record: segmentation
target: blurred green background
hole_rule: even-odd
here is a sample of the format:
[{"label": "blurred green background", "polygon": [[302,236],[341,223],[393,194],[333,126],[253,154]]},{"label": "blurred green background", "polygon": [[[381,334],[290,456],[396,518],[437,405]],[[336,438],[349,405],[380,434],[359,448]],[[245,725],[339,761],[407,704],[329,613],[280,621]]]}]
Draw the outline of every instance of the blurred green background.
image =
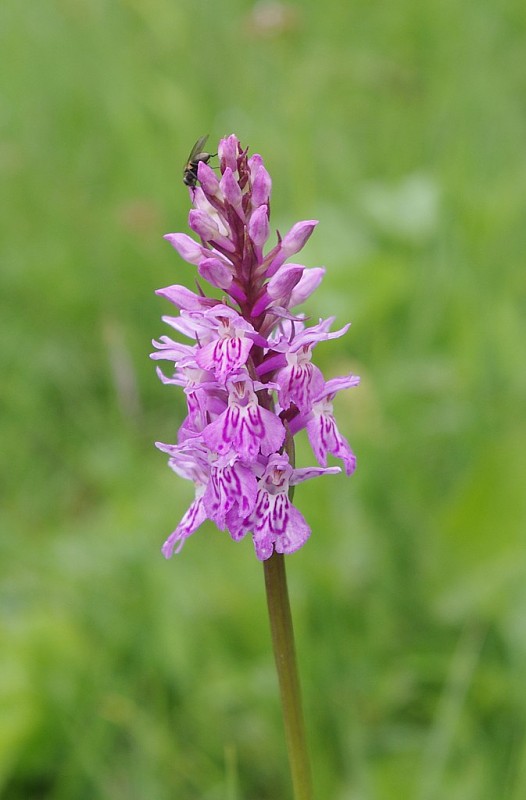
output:
[{"label": "blurred green background", "polygon": [[[300,259],[309,266],[327,265],[326,280],[308,308],[314,317],[336,314],[338,323],[354,322],[347,337],[317,348],[318,362],[328,378],[352,370],[362,375],[361,387],[338,398],[339,425],[359,455],[356,475],[325,478],[299,489],[295,499],[314,529],[309,545],[287,560],[317,797],[321,800],[522,800],[526,795],[526,458],[526,357],[524,253],[526,242],[526,14],[523,3],[492,0],[368,0],[253,4],[247,0],[49,0],[31,5],[5,0],[0,5],[1,99],[1,459],[0,796],[6,800],[272,800],[290,797],[277,688],[267,625],[262,572],[248,540],[236,545],[210,527],[203,528],[171,562],[161,558],[159,548],[186,508],[193,489],[171,473],[152,441],[173,441],[184,411],[180,391],[159,384],[148,354],[169,307],[153,291],[174,282],[193,283],[193,272],[161,238],[164,232],[187,230],[188,195],[181,181],[182,164],[196,137],[210,132],[211,146],[231,131],[264,158],[273,178],[272,223],[283,232],[297,219],[319,218],[320,224]],[[305,444],[298,464],[314,461]]]}]

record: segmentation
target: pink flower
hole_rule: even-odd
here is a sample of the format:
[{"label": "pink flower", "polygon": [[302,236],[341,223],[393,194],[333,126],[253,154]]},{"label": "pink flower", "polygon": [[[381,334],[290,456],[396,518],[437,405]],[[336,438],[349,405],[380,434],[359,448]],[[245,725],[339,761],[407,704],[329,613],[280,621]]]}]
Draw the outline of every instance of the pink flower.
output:
[{"label": "pink flower", "polygon": [[229,528],[234,539],[241,539],[247,532],[252,531],[256,555],[261,560],[265,560],[271,556],[274,549],[280,553],[289,554],[300,548],[310,535],[310,528],[302,515],[289,499],[289,487],[308,479],[324,474],[334,474],[340,471],[339,467],[323,469],[313,468],[302,470],[293,470],[287,456],[275,453],[268,458],[267,465],[260,479],[258,492],[252,513],[244,519],[230,519]]},{"label": "pink flower", "polygon": [[350,476],[356,467],[356,458],[347,441],[339,432],[333,413],[333,400],[335,395],[339,390],[359,385],[359,377],[351,375],[347,378],[334,379],[326,383],[313,402],[310,418],[306,425],[308,437],[317,460],[322,466],[326,465],[328,452],[343,461],[346,474]]},{"label": "pink flower", "polygon": [[[233,452],[247,461],[254,459],[258,454],[267,455],[279,451],[285,437],[285,429],[279,417],[261,405],[255,391],[255,385],[247,374],[241,373],[228,381],[228,405],[225,411],[214,421],[209,424],[203,433],[204,440],[212,452],[222,455]],[[264,389],[263,384],[258,385]]]}]

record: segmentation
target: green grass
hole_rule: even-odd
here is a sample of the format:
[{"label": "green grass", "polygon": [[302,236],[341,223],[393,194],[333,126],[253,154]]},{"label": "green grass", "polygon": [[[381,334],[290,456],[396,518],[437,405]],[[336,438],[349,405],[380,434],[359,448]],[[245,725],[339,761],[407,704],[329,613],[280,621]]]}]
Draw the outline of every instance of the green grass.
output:
[{"label": "green grass", "polygon": [[[526,794],[526,502],[525,331],[526,13],[518,1],[298,3],[284,28],[266,37],[251,20],[249,3],[54,0],[33,6],[5,0],[0,10],[2,243],[0,288],[1,446],[0,796],[8,800],[273,800],[290,796],[278,697],[266,618],[262,572],[248,540],[238,545],[207,526],[169,563],[158,550],[186,507],[191,489],[172,475],[151,442],[173,440],[183,413],[181,396],[158,383],[147,353],[167,307],[154,297],[155,287],[194,280],[192,272],[160,237],[167,231],[185,230],[188,201],[181,179],[182,164],[195,138],[209,131],[212,142],[232,131],[264,157],[273,177],[272,221],[282,232],[297,219],[320,218],[320,224],[304,253],[305,264],[326,264],[327,276],[309,312],[354,322],[348,337],[318,348],[318,362],[328,377],[353,369],[362,375],[362,386],[339,400],[340,425],[358,453],[359,469],[350,481],[339,475],[297,490],[297,503],[314,528],[310,543],[287,562],[317,797],[338,800],[522,800]],[[313,462],[307,445],[298,454],[303,465]]]}]

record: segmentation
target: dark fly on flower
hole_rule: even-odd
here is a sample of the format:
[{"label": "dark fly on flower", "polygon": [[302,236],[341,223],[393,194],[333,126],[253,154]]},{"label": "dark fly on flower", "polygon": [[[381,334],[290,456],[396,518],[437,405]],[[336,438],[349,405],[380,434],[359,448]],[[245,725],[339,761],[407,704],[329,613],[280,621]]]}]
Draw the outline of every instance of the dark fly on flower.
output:
[{"label": "dark fly on flower", "polygon": [[208,134],[197,140],[192,149],[189,155],[183,171],[183,180],[184,184],[190,187],[195,187],[198,179],[197,174],[198,166],[200,162],[208,163],[213,156],[214,155],[202,150],[208,138]]}]

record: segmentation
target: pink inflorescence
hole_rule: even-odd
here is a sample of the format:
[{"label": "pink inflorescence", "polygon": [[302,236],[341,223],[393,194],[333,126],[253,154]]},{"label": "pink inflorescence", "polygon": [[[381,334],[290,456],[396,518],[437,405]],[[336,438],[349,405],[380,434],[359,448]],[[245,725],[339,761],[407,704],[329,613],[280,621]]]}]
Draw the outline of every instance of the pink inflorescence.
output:
[{"label": "pink inflorescence", "polygon": [[[303,545],[310,533],[308,524],[289,498],[289,487],[316,476],[341,472],[340,467],[327,467],[328,453],[340,459],[348,476],[355,470],[355,455],[335,424],[332,401],[338,391],[357,385],[360,379],[351,375],[326,380],[310,358],[317,343],[342,336],[350,325],[330,333],[333,317],[307,327],[305,315],[292,311],[312,294],[323,278],[324,268],[309,268],[287,261],[302,249],[318,221],[298,221],[283,238],[278,234],[276,245],[264,253],[269,234],[271,180],[259,154],[248,157],[233,134],[219,142],[220,179],[205,161],[198,164],[197,175],[200,185],[189,189],[193,205],[188,221],[200,242],[181,232],[164,236],[186,261],[196,266],[200,276],[223,293],[221,301],[173,284],[156,292],[179,308],[179,316],[166,316],[162,319],[191,342],[185,344],[162,335],[151,358],[172,362],[174,370],[170,377],[157,370],[162,382],[183,387],[189,411],[179,430],[176,444],[155,443],[169,456],[169,465],[177,474],[194,482],[195,498],[162,550],[167,559],[208,518],[238,541],[251,531],[257,557],[263,561],[274,553],[292,553]],[[319,467],[297,468],[288,460],[294,435],[305,428]]]}]

